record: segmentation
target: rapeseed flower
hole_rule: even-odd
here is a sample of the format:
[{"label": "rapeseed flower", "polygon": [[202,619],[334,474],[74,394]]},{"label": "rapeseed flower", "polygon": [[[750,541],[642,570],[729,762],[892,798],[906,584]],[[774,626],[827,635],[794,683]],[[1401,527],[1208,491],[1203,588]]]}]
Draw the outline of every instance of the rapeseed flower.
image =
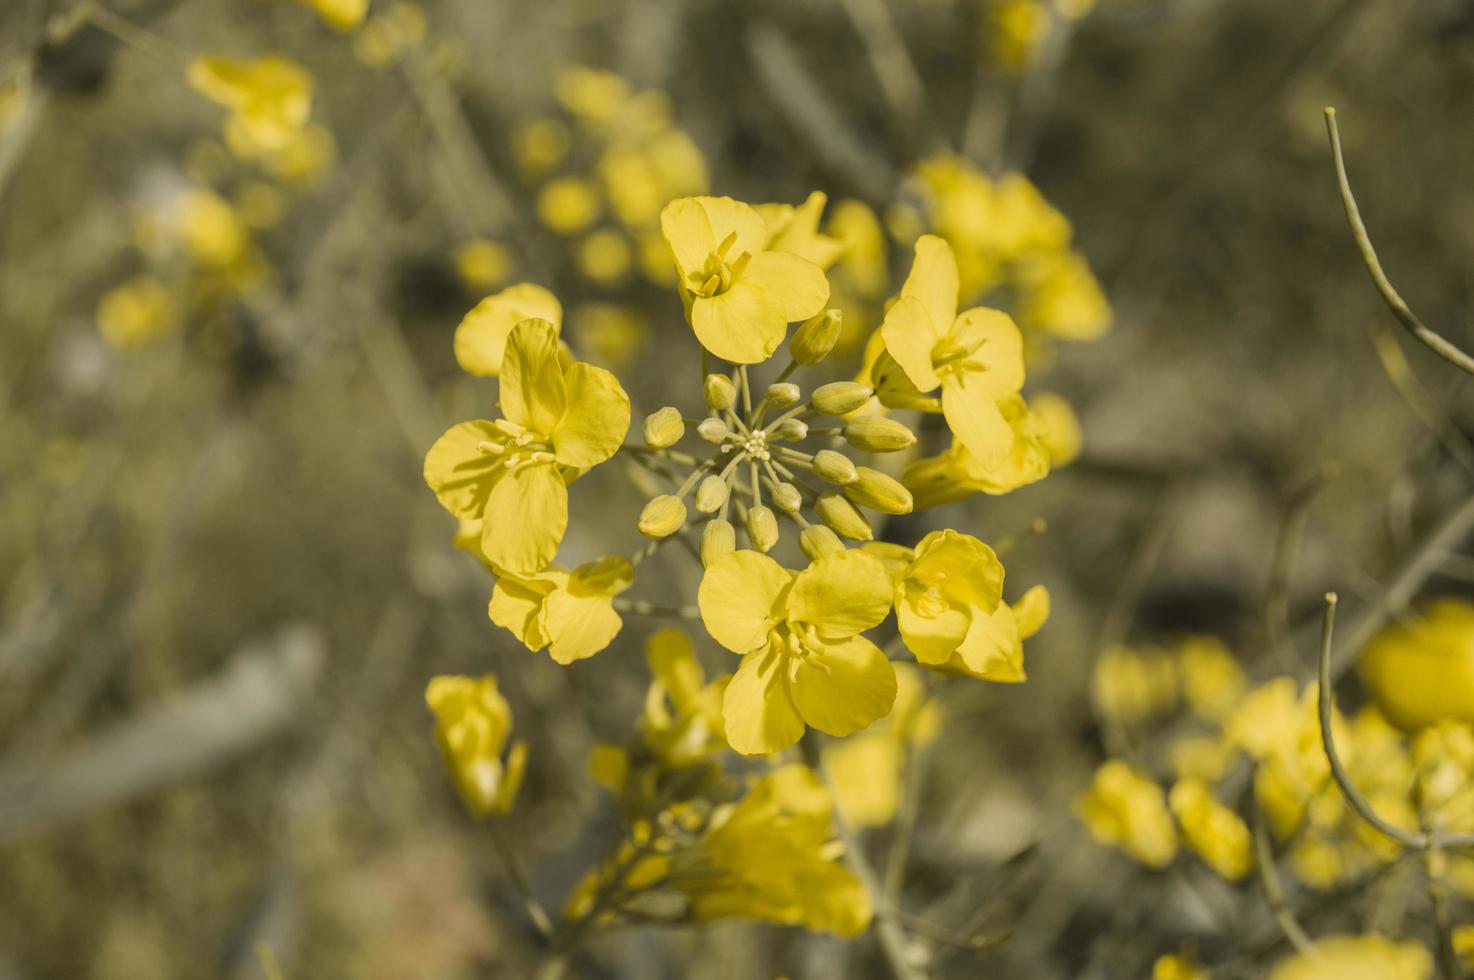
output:
[{"label": "rapeseed flower", "polygon": [[498,579],[487,611],[492,621],[514,633],[532,652],[546,648],[553,661],[564,665],[590,657],[608,647],[622,627],[622,619],[613,607],[613,599],[633,583],[633,568],[623,556],[609,556],[584,564],[570,572],[553,566],[526,577],[504,574]]},{"label": "rapeseed flower", "polygon": [[457,361],[462,369],[473,375],[495,377],[500,374],[508,337],[516,325],[527,319],[539,319],[550,323],[556,333],[561,328],[563,313],[561,305],[555,296],[543,287],[529,283],[519,283],[483,299],[462,319],[455,332],[454,350]]},{"label": "rapeseed flower", "polygon": [[1160,869],[1170,864],[1178,851],[1178,838],[1162,789],[1156,782],[1121,760],[1112,759],[1102,764],[1096,772],[1091,788],[1076,798],[1075,811],[1096,841],[1102,844],[1118,847],[1134,859],[1147,866]]},{"label": "rapeseed flower", "polygon": [[283,148],[306,124],[311,112],[313,84],[311,76],[297,64],[281,56],[266,56],[252,61],[207,56],[196,60],[188,68],[188,81],[200,93],[231,111],[226,130],[227,143],[249,154]]},{"label": "rapeseed flower", "polygon": [[479,678],[460,676],[437,676],[430,681],[425,692],[426,703],[435,716],[435,740],[457,789],[468,808],[478,817],[506,813],[514,803],[526,767],[527,749],[525,742],[518,740],[503,754],[512,727],[512,716],[507,702],[499,691],[495,676],[489,674]]}]

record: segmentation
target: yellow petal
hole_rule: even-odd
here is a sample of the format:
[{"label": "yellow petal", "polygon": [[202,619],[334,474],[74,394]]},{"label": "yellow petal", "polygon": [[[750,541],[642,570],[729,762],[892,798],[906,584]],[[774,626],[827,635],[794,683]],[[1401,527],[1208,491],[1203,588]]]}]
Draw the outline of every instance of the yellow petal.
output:
[{"label": "yellow petal", "polygon": [[484,443],[500,444],[505,437],[490,421],[476,420],[457,424],[445,432],[432,446],[424,460],[423,477],[443,507],[458,518],[474,520],[481,516],[493,486],[506,471],[499,456],[481,451],[478,447]]},{"label": "yellow petal", "polygon": [[677,709],[684,709],[695,702],[705,681],[690,638],[682,629],[667,627],[654,632],[647,640],[647,661],[652,674],[658,680]]},{"label": "yellow petal", "polygon": [[780,251],[767,251],[752,255],[739,281],[755,284],[782,300],[784,321],[791,322],[805,320],[821,311],[829,298],[830,287],[822,269],[816,264],[793,253]]},{"label": "yellow petal", "polygon": [[550,643],[549,653],[553,660],[561,664],[567,664],[590,657],[608,647],[622,628],[622,619],[614,610],[609,596],[596,594],[580,594],[570,590],[557,590],[548,597],[546,623]]},{"label": "yellow petal", "polygon": [[515,325],[509,338],[501,379],[500,404],[506,418],[538,435],[551,436],[565,412],[568,400],[557,333],[550,322],[539,319],[529,319]]},{"label": "yellow petal", "polygon": [[1035,634],[1045,624],[1050,612],[1050,596],[1044,585],[1036,585],[1028,590],[1012,607],[1021,639],[1027,639]]},{"label": "yellow petal", "polygon": [[736,751],[745,755],[759,755],[781,750],[795,744],[803,734],[804,726],[790,692],[783,658],[775,652],[765,650],[747,654],[726,689],[723,702],[724,725],[728,744]]},{"label": "yellow petal", "polygon": [[882,562],[871,554],[857,550],[846,550],[823,556],[799,574],[788,597],[786,610],[789,620],[815,625],[824,638],[837,639],[850,636],[879,624],[890,611],[893,587]]},{"label": "yellow petal", "polygon": [[569,367],[564,377],[566,388],[566,411],[551,434],[558,463],[586,469],[611,458],[622,444],[630,426],[630,403],[627,395],[614,375],[606,370],[579,362]]},{"label": "yellow petal", "polygon": [[938,331],[945,332],[949,330],[957,314],[959,283],[957,264],[951,248],[944,239],[933,235],[924,235],[917,240],[912,268],[901,292],[902,297],[913,297],[920,301]]},{"label": "yellow petal", "polygon": [[951,606],[938,610],[929,610],[924,601],[905,596],[896,603],[897,624],[906,647],[915,655],[918,662],[935,665],[945,663],[957,649],[969,632],[973,617],[967,607]]},{"label": "yellow petal", "polygon": [[881,329],[886,351],[919,393],[936,389],[941,382],[933,368],[931,353],[939,338],[939,331],[946,328],[934,324],[922,303],[914,297],[902,296],[886,313]]},{"label": "yellow petal", "polygon": [[691,325],[699,341],[714,355],[730,362],[742,364],[759,363],[769,358],[786,337],[788,321],[782,297],[746,281],[739,281],[725,292],[711,297],[694,297],[691,307]]},{"label": "yellow petal", "polygon": [[812,653],[799,662],[792,684],[792,696],[802,718],[808,725],[833,736],[842,737],[864,728],[890,712],[898,687],[893,668],[880,649],[864,637],[856,636],[839,642],[825,644],[821,653]]},{"label": "yellow petal", "polygon": [[731,236],[734,241],[726,253],[729,260],[734,260],[744,253],[755,255],[764,249],[767,236],[766,226],[761,216],[752,206],[728,197],[706,197],[695,198],[707,216],[715,248]]},{"label": "yellow petal", "polygon": [[681,198],[668,203],[661,213],[661,229],[677,268],[680,279],[684,284],[688,275],[701,269],[708,256],[718,244],[705,209],[697,198]]},{"label": "yellow petal", "polygon": [[995,401],[1016,393],[1022,388],[1025,376],[1022,335],[1012,318],[1003,311],[979,306],[961,313],[952,326],[949,339],[961,346],[975,351],[966,359],[966,368],[970,379],[977,378]]},{"label": "yellow petal", "polygon": [[529,650],[536,652],[549,643],[543,615],[545,599],[555,589],[551,580],[521,579],[511,576],[498,577],[488,607],[488,615],[492,622],[516,635]]},{"label": "yellow petal", "polygon": [[496,377],[501,372],[507,340],[513,328],[523,320],[536,318],[548,321],[556,330],[561,327],[563,316],[561,305],[555,296],[543,287],[529,283],[520,283],[485,298],[464,317],[457,328],[454,339],[455,356],[462,369],[473,375]]},{"label": "yellow petal", "polygon": [[978,607],[989,613],[993,612],[1001,601],[1004,570],[992,549],[977,538],[949,529],[929,533],[917,544],[913,566],[907,574],[928,585],[935,585],[943,596],[953,602]]},{"label": "yellow petal", "polygon": [[495,485],[487,504],[483,529],[482,550],[494,566],[516,575],[530,575],[541,571],[555,556],[567,527],[567,489],[562,477],[552,463],[540,464],[525,464],[507,472]]},{"label": "yellow petal", "polygon": [[971,628],[957,651],[957,656],[971,676],[998,682],[1020,682],[1025,680],[1022,643],[1013,610],[1006,605],[1000,605],[997,611],[990,616],[975,616]]},{"label": "yellow petal", "polygon": [[943,413],[950,429],[957,439],[983,467],[998,466],[1008,455],[1014,444],[1014,433],[985,384],[979,381],[980,375],[964,372],[948,375],[943,384],[942,399]]},{"label": "yellow petal", "polygon": [[698,604],[703,622],[711,636],[724,647],[736,653],[747,653],[766,645],[769,631],[783,619],[785,601],[793,575],[772,559],[752,550],[739,550],[724,556],[705,570],[698,592]]}]

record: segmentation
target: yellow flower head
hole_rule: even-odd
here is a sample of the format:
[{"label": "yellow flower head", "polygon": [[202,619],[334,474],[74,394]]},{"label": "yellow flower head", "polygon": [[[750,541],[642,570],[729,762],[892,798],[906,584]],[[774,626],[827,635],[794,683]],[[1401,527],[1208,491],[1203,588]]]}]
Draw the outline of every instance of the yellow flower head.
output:
[{"label": "yellow flower head", "polygon": [[1418,943],[1399,943],[1374,935],[1357,936],[1335,936],[1317,940],[1312,951],[1296,955],[1280,963],[1270,975],[1270,980],[1428,980],[1433,974],[1433,961],[1428,951]]},{"label": "yellow flower head", "polygon": [[1392,625],[1375,636],[1362,654],[1360,669],[1362,680],[1390,721],[1408,731],[1447,720],[1474,722],[1474,606],[1460,599],[1443,599],[1430,604],[1418,619],[1407,625]]},{"label": "yellow flower head", "polygon": [[1134,859],[1150,867],[1163,869],[1175,858],[1178,846],[1177,835],[1161,787],[1153,780],[1135,770],[1123,761],[1112,759],[1099,766],[1090,789],[1076,798],[1075,811],[1096,841],[1102,844],[1118,847]]},{"label": "yellow flower head", "polygon": [[729,676],[725,675],[707,684],[688,634],[676,628],[664,628],[653,633],[646,642],[647,661],[654,679],[647,693],[642,723],[646,743],[667,766],[676,767],[692,764],[726,749],[722,712],[722,702]]},{"label": "yellow flower head", "polygon": [[458,791],[469,809],[478,817],[507,812],[514,803],[525,770],[527,747],[521,740],[515,742],[504,760],[503,753],[512,725],[510,708],[498,689],[495,676],[487,675],[479,679],[465,676],[437,676],[428,683],[425,696],[427,704],[436,717],[435,739]]},{"label": "yellow flower head", "polygon": [[1222,642],[1213,636],[1186,637],[1176,649],[1177,664],[1183,695],[1189,706],[1199,717],[1212,721],[1220,721],[1229,715],[1237,704],[1245,686],[1244,673],[1237,660]]},{"label": "yellow flower head", "polygon": [[1252,841],[1248,828],[1238,815],[1215,799],[1209,786],[1201,780],[1187,779],[1174,784],[1169,796],[1170,809],[1176,815],[1184,837],[1189,847],[1201,856],[1214,871],[1226,879],[1237,881],[1247,876],[1253,867]]},{"label": "yellow flower head", "polygon": [[97,326],[104,339],[115,348],[130,349],[148,344],[168,334],[177,323],[177,313],[173,299],[163,283],[151,276],[140,276],[108,291],[98,303],[96,314]]},{"label": "yellow flower head", "polygon": [[942,665],[959,653],[964,661],[982,662],[976,651],[966,648],[971,636],[973,645],[991,645],[989,626],[984,624],[997,610],[1001,601],[1004,570],[991,548],[974,537],[950,529],[930,533],[917,545],[913,559],[900,575],[896,585],[895,604],[898,626],[903,640],[921,664]]},{"label": "yellow flower head", "polygon": [[459,519],[483,519],[482,552],[499,572],[529,577],[545,568],[555,555],[567,526],[567,484],[589,468],[609,459],[619,448],[630,425],[629,398],[610,372],[583,363],[563,364],[555,328],[546,320],[528,319],[513,327],[502,367],[500,402],[504,417],[495,421],[477,420],[452,426],[431,448],[424,463],[424,478],[445,508]]},{"label": "yellow flower head", "polygon": [[231,111],[227,134],[228,141],[247,149],[272,150],[283,148],[307,122],[311,111],[312,78],[304,69],[288,59],[278,56],[268,56],[252,61],[210,57],[197,59],[189,66],[188,77],[191,85],[208,98]]},{"label": "yellow flower head", "polygon": [[807,725],[836,736],[849,735],[890,712],[896,693],[895,673],[882,651],[859,633],[881,623],[891,608],[892,584],[879,560],[858,550],[825,554],[798,575],[755,551],[736,551],[714,562],[704,573],[697,600],[706,629],[719,644],[744,657],[726,692],[723,710],[728,741],[737,752],[750,755],[777,751],[797,743]]},{"label": "yellow flower head", "polygon": [[861,298],[875,300],[884,297],[889,285],[888,256],[884,229],[874,211],[860,200],[847,199],[838,202],[832,210],[827,229],[828,236],[839,241],[843,249],[835,268],[835,277]]},{"label": "yellow flower head", "polygon": [[689,320],[698,340],[714,355],[735,363],[756,363],[766,360],[785,339],[788,323],[805,320],[823,310],[830,291],[821,267],[791,252],[767,250],[768,230],[761,215],[752,206],[724,197],[688,197],[670,202],[661,213],[661,228],[674,261]]},{"label": "yellow flower head", "polygon": [[937,456],[920,459],[908,465],[903,474],[903,482],[912,493],[919,509],[967,498],[977,493],[1002,495],[1048,476],[1052,463],[1052,454],[1046,443],[1048,432],[1044,418],[1016,394],[998,402],[997,407],[1012,433],[1012,442],[1007,452],[992,465],[983,465],[958,438],[948,451]]},{"label": "yellow flower head", "polygon": [[794,206],[780,203],[760,204],[755,208],[764,220],[768,234],[764,247],[769,250],[788,252],[808,260],[823,269],[829,269],[844,251],[844,243],[819,231],[819,224],[827,199],[824,193],[814,190],[802,205]]},{"label": "yellow flower head", "polygon": [[478,376],[497,377],[501,372],[508,338],[515,326],[527,319],[540,319],[551,324],[555,333],[561,329],[563,310],[557,298],[543,287],[529,283],[519,283],[483,299],[462,320],[455,331],[454,350],[457,361],[463,370]]},{"label": "yellow flower head", "polygon": [[358,26],[365,18],[370,0],[298,0],[316,11],[323,21],[336,30],[343,32],[349,32]]},{"label": "yellow flower head", "polygon": [[472,238],[457,245],[453,256],[457,274],[461,282],[469,288],[479,290],[494,288],[505,281],[511,262],[510,251],[505,245],[485,238]]},{"label": "yellow flower head", "polygon": [[1014,444],[1014,433],[998,402],[1019,392],[1024,379],[1022,336],[1011,318],[1001,311],[980,307],[957,313],[959,284],[957,264],[950,245],[935,235],[926,235],[917,240],[915,261],[899,298],[887,312],[882,328],[885,348],[921,395],[941,387],[941,409],[953,434],[980,463],[991,468],[1006,459]]},{"label": "yellow flower head", "polygon": [[492,621],[515,634],[534,653],[546,647],[553,661],[564,665],[593,656],[607,647],[622,628],[622,619],[612,606],[613,599],[633,583],[633,568],[623,556],[607,556],[579,566],[571,572],[553,566],[527,577],[504,574],[498,579],[487,611]]},{"label": "yellow flower head", "polygon": [[1132,649],[1121,646],[1111,646],[1101,653],[1092,672],[1092,697],[1098,708],[1108,716],[1124,724],[1136,724],[1171,711],[1178,703],[1179,683],[1173,660],[1160,649]]},{"label": "yellow flower head", "polygon": [[1018,294],[1018,320],[1023,329],[1073,341],[1092,341],[1104,335],[1112,324],[1113,314],[1102,289],[1084,258],[1073,251],[1058,251],[1032,257],[1019,263],[1014,272],[1014,285]]}]

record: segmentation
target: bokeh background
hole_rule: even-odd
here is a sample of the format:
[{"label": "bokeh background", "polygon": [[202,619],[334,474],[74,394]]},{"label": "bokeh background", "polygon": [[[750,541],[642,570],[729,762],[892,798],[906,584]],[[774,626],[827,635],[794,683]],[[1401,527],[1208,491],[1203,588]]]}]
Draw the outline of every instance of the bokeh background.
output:
[{"label": "bokeh background", "polygon": [[[445,424],[490,410],[491,389],[456,370],[450,335],[483,290],[457,266],[456,247],[480,235],[504,245],[507,278],[543,281],[570,307],[618,298],[643,324],[590,322],[582,342],[618,367],[639,411],[697,401],[695,351],[674,292],[634,281],[614,292],[579,275],[567,240],[541,223],[515,161],[518,126],[556,110],[556,78],[568,65],[592,65],[667,94],[673,118],[702,151],[714,190],[747,200],[800,202],[811,189],[892,209],[917,161],[948,148],[989,172],[1024,171],[1069,219],[1114,308],[1114,329],[1093,344],[1058,344],[1029,377],[1073,403],[1084,432],[1083,456],[1039,484],[927,515],[994,541],[1047,521],[1008,554],[1009,581],[1050,587],[1053,619],[1029,647],[1027,685],[949,685],[945,733],[925,756],[906,910],[958,936],[1012,937],[982,957],[938,944],[936,976],[1135,977],[1185,942],[1229,976],[1252,976],[1284,951],[1264,904],[1185,869],[1154,875],[1091,843],[1070,810],[1106,749],[1090,696],[1093,665],[1103,648],[1191,631],[1221,636],[1251,676],[1308,671],[1319,594],[1336,587],[1353,612],[1376,602],[1419,541],[1468,495],[1469,424],[1456,373],[1403,340],[1365,278],[1336,195],[1320,108],[1338,106],[1352,180],[1392,278],[1432,327],[1468,342],[1474,217],[1474,7],[1458,0],[1101,0],[1086,18],[1058,20],[1022,70],[1005,65],[1010,27],[990,0],[426,0],[423,39],[380,58],[297,4],[225,0],[110,0],[100,27],[65,0],[9,0],[0,7],[0,524],[0,978],[262,977],[257,944],[269,943],[288,977],[530,977],[542,955],[486,841],[455,798],[437,760],[421,692],[433,673],[497,673],[533,755],[511,829],[540,896],[554,907],[606,844],[615,814],[584,772],[589,746],[627,733],[648,681],[638,642],[659,624],[630,617],[619,645],[572,669],[531,654],[485,619],[489,578],[448,543],[452,528],[419,477],[422,454]],[[316,80],[313,114],[336,148],[312,182],[254,202],[271,213],[254,237],[270,286],[245,303],[218,281],[196,282],[187,321],[161,342],[124,350],[99,332],[98,300],[147,266],[138,224],[182,186],[233,173],[218,137],[222,113],[185,83],[190,57],[277,52],[307,66]],[[577,976],[834,977],[885,976],[876,947],[732,921],[695,931],[627,930],[593,943]],[[567,547],[580,554],[633,549],[639,495],[609,479],[574,494],[631,520],[573,520]],[[1454,566],[1415,581],[1413,595],[1468,592]],[[654,593],[691,594],[690,567],[671,564]],[[1327,901],[1315,920],[1330,927],[1353,912]],[[732,667],[714,647],[701,650],[710,672]],[[894,283],[910,250],[892,248]]]}]

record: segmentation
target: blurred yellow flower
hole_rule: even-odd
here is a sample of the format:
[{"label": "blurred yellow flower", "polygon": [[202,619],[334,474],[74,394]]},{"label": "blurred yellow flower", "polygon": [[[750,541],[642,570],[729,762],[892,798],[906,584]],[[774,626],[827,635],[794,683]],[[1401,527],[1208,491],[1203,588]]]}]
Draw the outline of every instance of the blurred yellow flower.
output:
[{"label": "blurred yellow flower", "polygon": [[623,368],[632,363],[646,345],[650,337],[650,328],[636,308],[606,303],[586,303],[574,309],[569,316],[570,329],[574,342],[580,351],[594,355],[590,358],[613,368]]},{"label": "blurred yellow flower", "polygon": [[557,119],[541,116],[519,125],[512,131],[511,138],[513,154],[518,166],[524,174],[530,177],[540,177],[557,168],[567,156],[571,142],[567,126]]},{"label": "blurred yellow flower", "polygon": [[397,63],[406,50],[421,43],[427,35],[428,25],[424,9],[419,3],[400,1],[389,5],[387,10],[370,18],[353,37],[353,52],[360,62],[371,68],[382,69]]},{"label": "blurred yellow flower", "polygon": [[511,266],[511,252],[504,244],[483,238],[474,238],[463,242],[456,247],[453,257],[458,277],[467,288],[475,290],[494,289],[505,281]]},{"label": "blurred yellow flower", "polygon": [[1407,731],[1447,720],[1474,722],[1474,606],[1464,600],[1448,598],[1433,602],[1412,622],[1389,626],[1374,637],[1363,651],[1360,663],[1360,677],[1389,720]]},{"label": "blurred yellow flower", "polygon": [[1151,980],[1209,980],[1209,975],[1196,964],[1192,958],[1184,954],[1166,954],[1157,958],[1154,963]]},{"label": "blurred yellow flower", "polygon": [[1212,721],[1222,721],[1236,706],[1246,685],[1242,669],[1233,655],[1219,639],[1208,636],[1187,637],[1177,645],[1175,652],[1182,693],[1189,707],[1201,718]]},{"label": "blurred yellow flower", "polygon": [[739,753],[751,755],[774,752],[796,743],[808,725],[833,736],[844,736],[864,728],[890,711],[897,691],[894,671],[882,651],[859,633],[879,624],[890,611],[892,586],[879,559],[853,549],[824,555],[798,575],[756,551],[735,551],[714,562],[703,575],[697,599],[702,619],[713,640],[744,657],[726,692],[723,706],[728,743]]},{"label": "blurred yellow flower", "polygon": [[1177,855],[1178,839],[1161,787],[1153,780],[1135,770],[1123,761],[1112,759],[1102,764],[1096,772],[1091,788],[1075,799],[1075,811],[1095,840],[1102,844],[1117,847],[1142,864],[1159,869],[1168,866]]},{"label": "blurred yellow flower", "polygon": [[998,0],[987,7],[987,23],[985,39],[993,60],[999,67],[1011,72],[1022,73],[1032,67],[1038,51],[1050,29],[1051,17],[1047,0]]},{"label": "blurred yellow flower", "polygon": [[888,256],[884,229],[874,211],[860,200],[847,199],[837,202],[831,210],[826,230],[827,235],[841,244],[842,249],[831,276],[863,299],[880,299],[889,287]]},{"label": "blurred yellow flower", "polygon": [[451,428],[432,446],[425,460],[424,477],[444,507],[459,519],[483,519],[482,551],[498,571],[526,577],[542,570],[555,555],[567,525],[567,484],[587,469],[608,459],[619,449],[630,423],[629,399],[615,377],[603,369],[579,362],[564,367],[555,328],[547,320],[527,319],[512,329],[502,370],[500,401],[505,418],[461,423]]},{"label": "blurred yellow flower", "polygon": [[1042,422],[1037,438],[1048,454],[1050,468],[1065,467],[1078,458],[1082,448],[1082,434],[1079,422],[1072,406],[1063,397],[1051,392],[1038,392],[1028,400],[1028,410]]},{"label": "blurred yellow flower", "polygon": [[1295,955],[1277,965],[1270,975],[1270,980],[1429,980],[1433,974],[1433,958],[1422,945],[1409,942],[1399,943],[1374,935],[1357,936],[1335,936],[1317,940],[1312,951]]},{"label": "blurred yellow flower", "polygon": [[473,375],[495,377],[501,373],[508,338],[516,325],[527,319],[539,319],[550,323],[556,333],[560,329],[563,317],[561,304],[553,294],[543,287],[529,283],[519,283],[482,300],[462,319],[455,332],[454,349],[456,360],[462,369]]},{"label": "blurred yellow flower", "polygon": [[110,290],[99,300],[95,316],[99,332],[108,343],[117,349],[131,349],[151,343],[170,333],[177,324],[177,311],[172,297],[166,286],[155,277],[144,275],[130,280]]},{"label": "blurred yellow flower", "polygon": [[597,220],[602,209],[602,200],[595,185],[586,178],[570,176],[553,179],[539,191],[536,200],[536,208],[539,219],[550,229],[562,235],[574,235],[585,231]]},{"label": "blurred yellow flower", "polygon": [[597,123],[610,123],[623,108],[630,94],[627,82],[614,73],[580,66],[571,66],[560,70],[555,81],[555,91],[562,104],[576,116],[585,121]]},{"label": "blurred yellow flower", "polygon": [[298,0],[300,2],[316,11],[323,21],[335,29],[344,32],[352,31],[365,19],[370,0]]},{"label": "blurred yellow flower", "polygon": [[1177,705],[1179,689],[1174,661],[1165,652],[1155,648],[1133,649],[1117,645],[1105,649],[1097,659],[1092,675],[1092,697],[1099,710],[1119,722],[1128,725],[1135,725],[1171,711]]},{"label": "blurred yellow flower", "polygon": [[527,750],[525,742],[517,740],[504,758],[503,753],[512,725],[510,708],[498,689],[496,677],[488,674],[480,678],[446,675],[434,677],[425,689],[426,702],[436,719],[434,736],[452,780],[468,808],[478,817],[506,813],[515,801],[526,766]]},{"label": "blurred yellow flower", "polygon": [[647,694],[641,725],[646,744],[667,766],[678,767],[694,763],[726,749],[722,710],[724,694],[731,676],[723,675],[707,684],[689,636],[677,628],[664,628],[650,635],[646,645],[646,657],[653,679]]},{"label": "blurred yellow flower", "polygon": [[211,190],[202,187],[188,188],[177,195],[171,208],[172,233],[178,235],[178,240],[192,259],[203,265],[219,269],[234,265],[244,257],[250,245],[250,238],[245,226],[230,203]]},{"label": "blurred yellow flower", "polygon": [[1174,784],[1169,795],[1170,808],[1177,818],[1185,841],[1216,873],[1229,880],[1237,881],[1247,876],[1254,864],[1251,834],[1241,817],[1215,799],[1209,784],[1197,779],[1184,779]]},{"label": "blurred yellow flower", "polygon": [[627,276],[632,264],[632,250],[628,239],[618,231],[611,228],[603,228],[594,231],[577,245],[575,260],[580,272],[589,279],[601,285],[614,285]]},{"label": "blurred yellow flower", "polygon": [[828,269],[845,249],[843,243],[819,231],[819,224],[827,199],[823,192],[813,191],[802,205],[795,206],[779,203],[759,204],[754,207],[763,218],[767,231],[766,250],[794,253],[823,269]]},{"label": "blurred yellow flower", "polygon": [[823,762],[836,803],[845,820],[857,827],[883,826],[895,818],[901,802],[904,771],[915,750],[931,743],[940,732],[940,707],[927,694],[920,672],[910,664],[896,663],[897,693],[891,713],[864,731],[824,747]]},{"label": "blurred yellow flower", "polygon": [[611,643],[623,625],[612,604],[613,598],[630,587],[635,573],[627,558],[611,555],[581,565],[571,572],[552,566],[528,577],[505,574],[498,578],[487,610],[491,621],[515,634],[534,653],[546,648],[553,661],[564,665],[596,655]]},{"label": "blurred yellow flower", "polygon": [[1073,341],[1092,341],[1104,335],[1112,324],[1113,314],[1102,289],[1083,257],[1073,252],[1061,251],[1033,256],[1019,263],[1014,271],[1014,286],[1018,295],[1017,314],[1020,325],[1027,331],[1034,331]]},{"label": "blurred yellow flower", "polygon": [[227,127],[227,142],[235,146],[272,150],[282,148],[306,125],[311,111],[312,77],[297,64],[281,56],[267,56],[251,61],[214,57],[199,58],[190,64],[187,76],[192,87],[231,112]]}]

